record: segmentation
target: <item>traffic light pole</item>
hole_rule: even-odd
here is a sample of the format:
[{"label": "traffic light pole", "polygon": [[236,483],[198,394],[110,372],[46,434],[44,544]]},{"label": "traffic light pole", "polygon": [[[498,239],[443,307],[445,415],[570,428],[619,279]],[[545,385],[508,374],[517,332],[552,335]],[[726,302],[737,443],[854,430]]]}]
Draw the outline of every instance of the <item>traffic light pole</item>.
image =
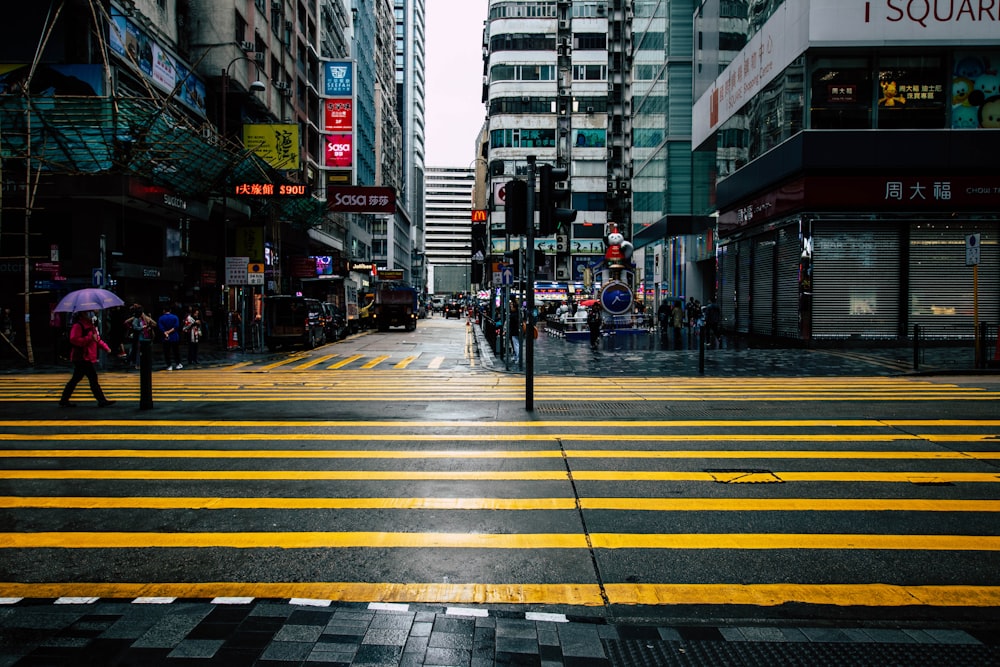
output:
[{"label": "traffic light pole", "polygon": [[534,288],[535,265],[534,258],[534,209],[536,170],[536,156],[531,155],[527,157],[528,169],[528,179],[526,211],[525,240],[525,280],[524,289],[526,308],[526,324],[524,340],[525,380],[525,409],[529,412],[533,412],[533,391],[535,311]]}]

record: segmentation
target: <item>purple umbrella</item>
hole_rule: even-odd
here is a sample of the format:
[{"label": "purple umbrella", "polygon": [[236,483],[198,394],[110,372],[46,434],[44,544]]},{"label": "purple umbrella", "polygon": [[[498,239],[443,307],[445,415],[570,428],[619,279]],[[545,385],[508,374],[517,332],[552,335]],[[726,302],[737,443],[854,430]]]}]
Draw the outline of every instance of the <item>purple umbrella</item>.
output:
[{"label": "purple umbrella", "polygon": [[94,310],[101,310],[124,305],[124,301],[112,292],[99,288],[87,288],[71,292],[64,296],[55,307],[54,311],[71,313]]}]

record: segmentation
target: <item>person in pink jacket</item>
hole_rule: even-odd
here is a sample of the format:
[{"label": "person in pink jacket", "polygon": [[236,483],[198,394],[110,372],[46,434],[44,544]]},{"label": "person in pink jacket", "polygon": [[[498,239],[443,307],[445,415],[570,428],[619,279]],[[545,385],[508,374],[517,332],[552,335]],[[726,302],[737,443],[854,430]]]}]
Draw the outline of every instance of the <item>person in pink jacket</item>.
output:
[{"label": "person in pink jacket", "polygon": [[73,375],[64,388],[59,405],[65,407],[75,407],[70,399],[78,383],[83,377],[87,377],[92,392],[100,407],[109,406],[116,402],[106,398],[99,383],[95,365],[98,360],[98,347],[110,353],[109,346],[102,340],[93,320],[93,314],[88,311],[76,313],[74,322],[71,328],[69,338],[71,347],[70,358],[74,365]]}]

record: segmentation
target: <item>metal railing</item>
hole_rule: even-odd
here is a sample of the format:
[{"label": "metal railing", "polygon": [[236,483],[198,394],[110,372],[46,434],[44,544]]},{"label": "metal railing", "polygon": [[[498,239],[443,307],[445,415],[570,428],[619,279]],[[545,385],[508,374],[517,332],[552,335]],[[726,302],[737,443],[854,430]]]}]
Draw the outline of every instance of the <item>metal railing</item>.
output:
[{"label": "metal railing", "polygon": [[912,335],[913,357],[913,369],[919,371],[921,364],[926,362],[928,352],[932,350],[948,349],[964,354],[968,354],[976,369],[995,368],[1000,367],[1000,344],[998,344],[998,332],[1000,325],[992,323],[981,322],[977,328],[970,327],[913,325]]}]

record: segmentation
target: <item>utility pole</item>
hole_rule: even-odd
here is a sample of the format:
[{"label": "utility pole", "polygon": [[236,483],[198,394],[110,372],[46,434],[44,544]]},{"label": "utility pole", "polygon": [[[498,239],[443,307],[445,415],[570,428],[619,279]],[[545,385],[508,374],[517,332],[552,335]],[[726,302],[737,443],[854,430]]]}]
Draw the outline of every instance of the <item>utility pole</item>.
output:
[{"label": "utility pole", "polygon": [[534,262],[534,207],[536,176],[536,156],[530,154],[527,158],[528,168],[528,183],[526,201],[526,217],[525,268],[524,272],[525,278],[526,325],[524,342],[525,378],[525,409],[529,412],[533,411],[533,366],[535,319],[534,284],[535,269]]}]

